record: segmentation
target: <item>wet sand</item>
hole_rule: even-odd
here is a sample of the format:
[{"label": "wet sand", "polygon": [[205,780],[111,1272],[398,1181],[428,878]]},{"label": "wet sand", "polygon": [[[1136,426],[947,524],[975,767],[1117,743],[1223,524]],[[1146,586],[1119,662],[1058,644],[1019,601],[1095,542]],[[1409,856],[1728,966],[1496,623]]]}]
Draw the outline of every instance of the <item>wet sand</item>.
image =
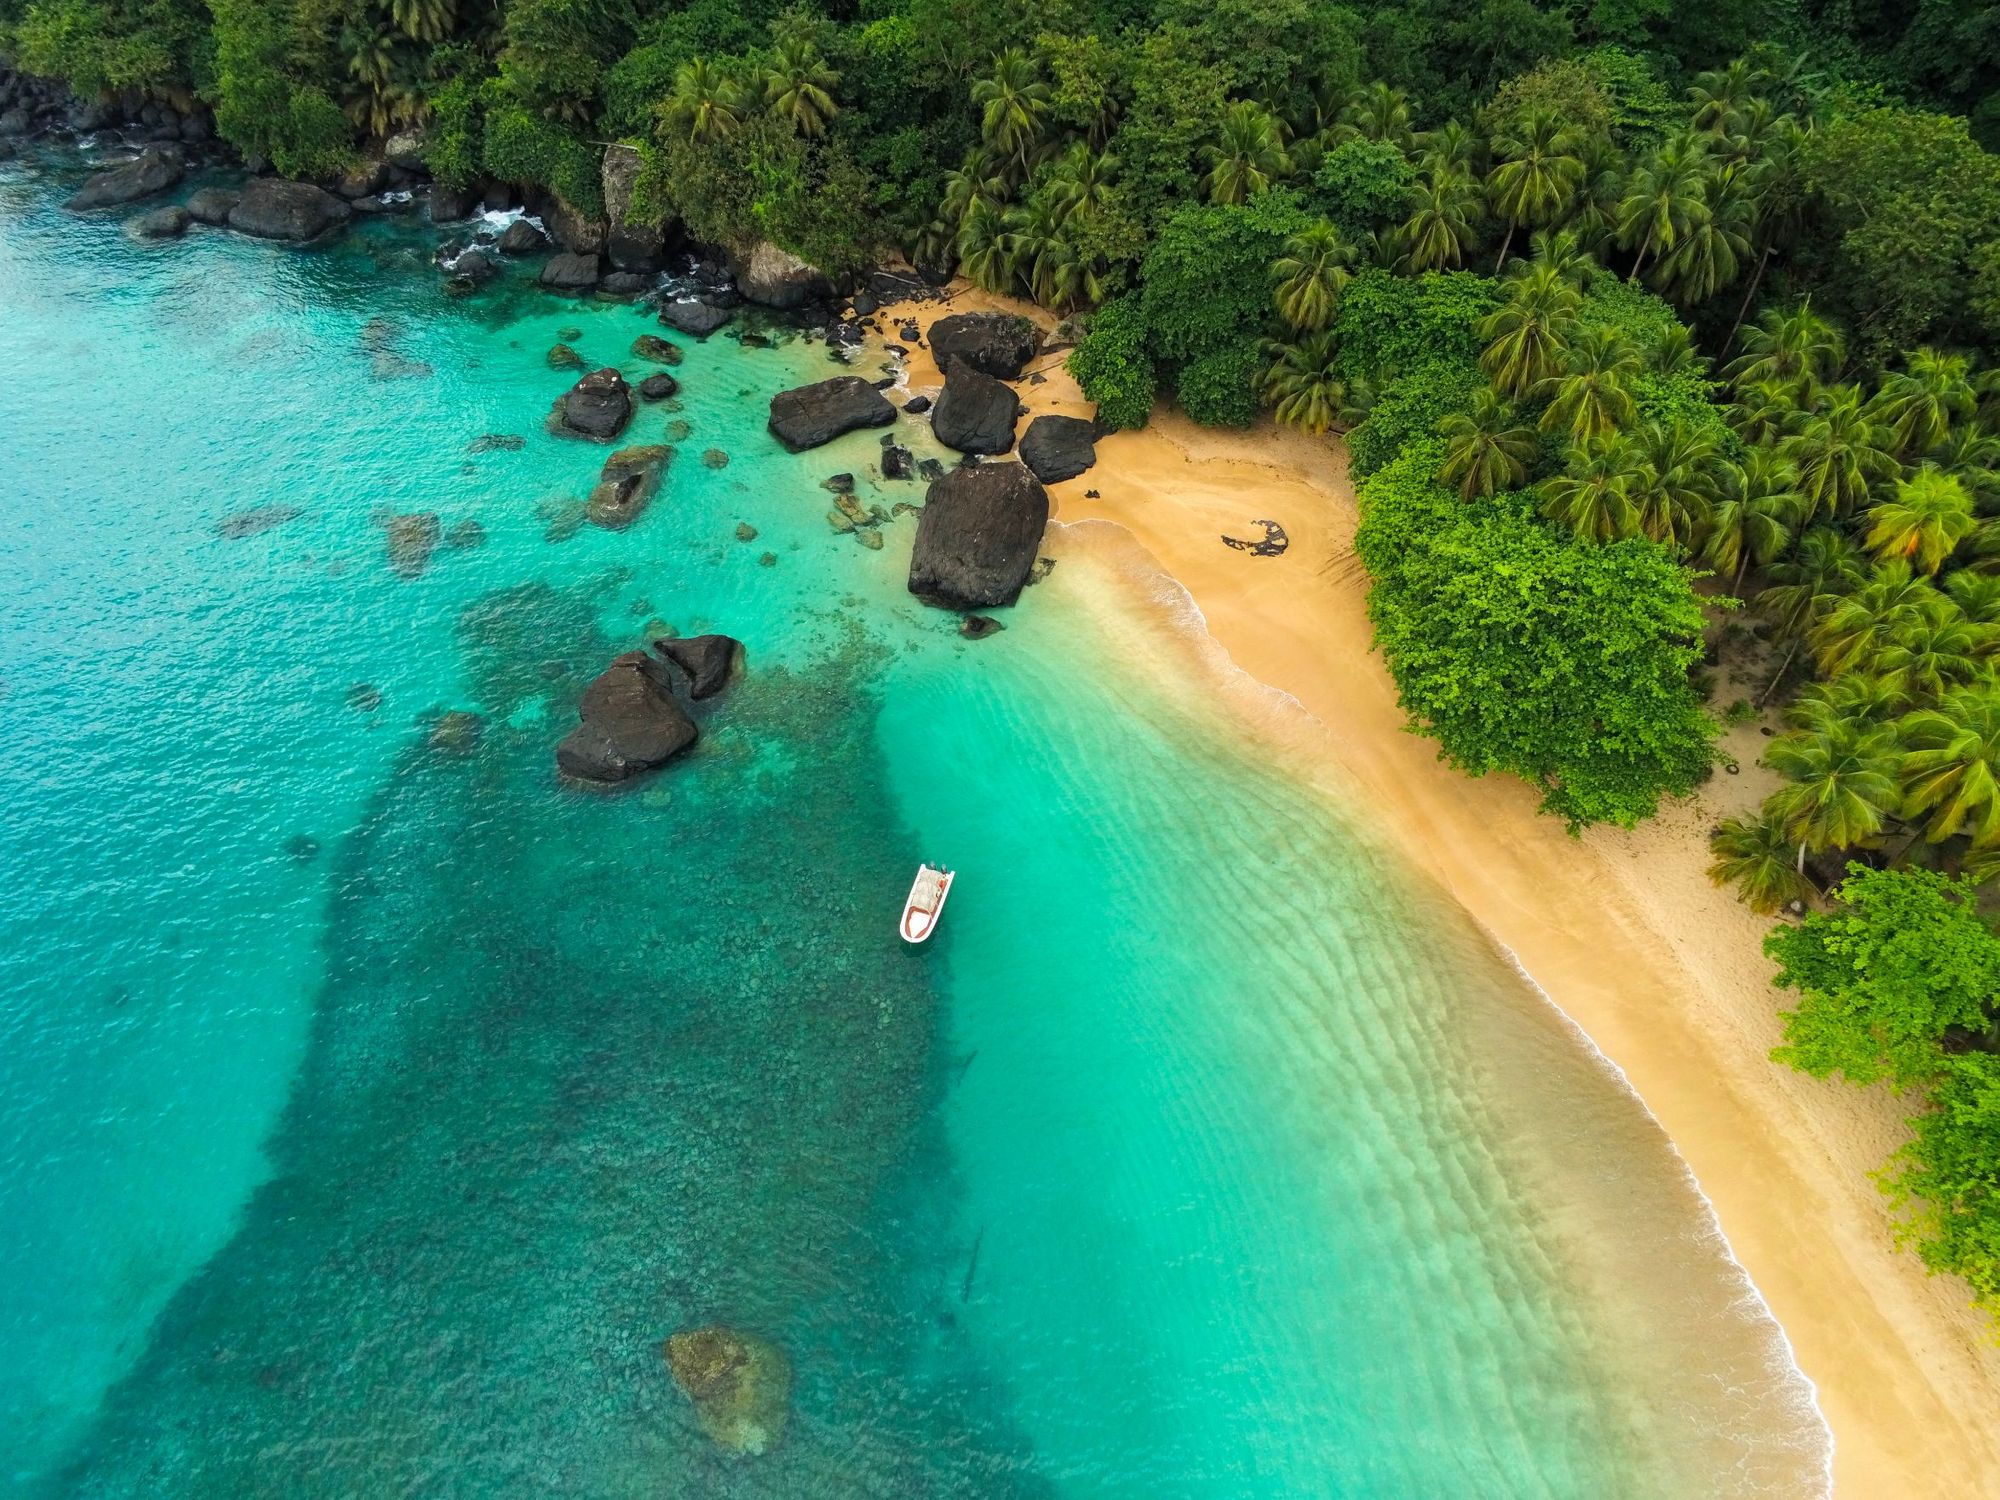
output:
[{"label": "wet sand", "polygon": [[[1365,618],[1366,577],[1351,554],[1356,512],[1342,445],[1263,425],[1244,434],[1199,429],[1175,413],[1100,441],[1095,468],[1052,489],[1059,523],[1113,522],[1163,578],[1153,592],[1161,609],[1191,604],[1219,650],[1190,656],[1287,766],[1341,799],[1444,888],[1623,1072],[1687,1162],[1738,1257],[1785,1330],[1835,1436],[1835,1491],[1844,1497],[2000,1495],[2000,1447],[1989,1418],[2000,1405],[2000,1349],[1956,1280],[1928,1277],[1916,1257],[1893,1250],[1884,1203],[1868,1177],[1902,1138],[1904,1108],[1884,1093],[1815,1082],[1768,1061],[1779,1030],[1761,940],[1769,925],[1706,880],[1706,833],[1719,818],[1754,806],[1770,786],[1755,725],[1733,729],[1724,744],[1742,766],[1633,833],[1596,829],[1576,840],[1536,811],[1536,793],[1511,777],[1468,778],[1436,760],[1433,743],[1408,732]],[[1028,412],[1091,415],[1056,352],[1037,361],[1020,387]],[[947,302],[884,309],[885,322],[997,305],[962,285]],[[1282,525],[1290,541],[1282,556],[1259,556],[1224,545],[1223,535],[1256,538],[1265,517]],[[941,379],[924,349],[908,360],[908,389],[934,393]]]}]

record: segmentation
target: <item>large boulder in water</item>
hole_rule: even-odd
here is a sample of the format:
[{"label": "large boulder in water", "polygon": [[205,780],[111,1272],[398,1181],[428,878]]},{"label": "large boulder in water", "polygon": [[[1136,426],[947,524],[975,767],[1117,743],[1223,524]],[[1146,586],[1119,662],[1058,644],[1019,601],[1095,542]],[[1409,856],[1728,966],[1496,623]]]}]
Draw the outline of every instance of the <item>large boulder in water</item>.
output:
[{"label": "large boulder in water", "polygon": [[1039,335],[1033,323],[1021,316],[998,312],[973,312],[952,315],[936,321],[929,330],[929,344],[939,368],[944,370],[955,357],[981,373],[1004,381],[1018,378],[1039,347]]},{"label": "large boulder in water", "polygon": [[635,221],[631,216],[633,189],[643,162],[637,147],[614,143],[605,148],[601,169],[601,182],[607,217],[605,252],[613,267],[621,271],[646,272],[658,270],[664,261],[666,242],[665,226]]},{"label": "large boulder in water", "polygon": [[240,200],[240,192],[220,187],[204,187],[197,190],[187,198],[186,209],[193,219],[206,225],[218,227],[226,226],[230,215]]},{"label": "large boulder in water", "polygon": [[350,203],[312,184],[272,178],[257,178],[246,184],[228,219],[229,227],[250,236],[290,242],[307,241],[349,220],[353,212]]},{"label": "large boulder in water", "polygon": [[615,439],[630,420],[634,408],[630,389],[618,370],[606,367],[585,375],[558,401],[555,415],[560,429],[607,443]]},{"label": "large boulder in water", "polygon": [[792,1373],[788,1361],[779,1346],[757,1335],[718,1325],[674,1333],[666,1342],[665,1357],[677,1386],[690,1398],[703,1431],[724,1450],[740,1454],[761,1454],[780,1440],[787,1420]]},{"label": "large boulder in water", "polygon": [[542,269],[540,281],[543,286],[560,292],[583,293],[595,289],[601,278],[601,267],[597,255],[562,252],[550,257]]},{"label": "large boulder in water", "polygon": [[1095,465],[1095,424],[1085,419],[1043,413],[1033,419],[1021,441],[1020,459],[1045,485],[1073,478]]},{"label": "large boulder in water", "polygon": [[177,205],[167,205],[137,216],[130,222],[129,229],[138,238],[152,240],[178,238],[185,233],[194,220],[186,208]]},{"label": "large boulder in water", "polygon": [[727,324],[733,316],[733,310],[696,299],[679,299],[663,304],[659,316],[662,323],[684,333],[699,338],[705,338]]},{"label": "large boulder in water", "polygon": [[1011,450],[1021,405],[1018,395],[1004,383],[969,366],[962,361],[953,361],[947,372],[945,384],[931,411],[932,429],[939,441],[963,453],[998,454]]},{"label": "large boulder in water", "polygon": [[96,171],[67,202],[68,209],[79,211],[125,204],[159,193],[177,184],[183,175],[183,163],[178,150],[151,149],[134,160]]},{"label": "large boulder in water", "polygon": [[538,253],[548,248],[549,242],[547,235],[530,219],[523,217],[515,220],[507,226],[498,239],[496,247],[500,253],[507,255],[522,255]]},{"label": "large boulder in water", "polygon": [[1043,485],[1020,463],[967,466],[946,473],[931,484],[919,522],[908,583],[909,591],[930,602],[958,609],[978,609],[1014,603],[1035,561],[1048,519],[1049,501]]},{"label": "large boulder in water", "polygon": [[639,445],[618,450],[608,458],[587,501],[586,516],[590,522],[606,529],[621,530],[634,522],[657,491],[674,450],[667,445]]},{"label": "large boulder in water", "polygon": [[789,310],[830,294],[830,284],[824,273],[798,257],[766,241],[759,243],[746,255],[732,257],[731,266],[739,291],[746,300],[768,307]]},{"label": "large boulder in water", "polygon": [[887,426],[895,420],[896,409],[873,384],[859,376],[845,375],[779,393],[770,400],[769,430],[794,453],[816,447],[857,428]]},{"label": "large boulder in water", "polygon": [[723,689],[741,662],[744,650],[740,641],[723,634],[706,634],[692,637],[664,639],[656,642],[655,647],[665,657],[688,675],[690,697],[697,700],[708,698]]},{"label": "large boulder in water", "polygon": [[579,707],[580,724],[557,746],[557,767],[567,775],[588,781],[616,783],[657,767],[693,746],[698,736],[697,728],[673,696],[668,667],[640,650],[622,653],[585,689]]}]

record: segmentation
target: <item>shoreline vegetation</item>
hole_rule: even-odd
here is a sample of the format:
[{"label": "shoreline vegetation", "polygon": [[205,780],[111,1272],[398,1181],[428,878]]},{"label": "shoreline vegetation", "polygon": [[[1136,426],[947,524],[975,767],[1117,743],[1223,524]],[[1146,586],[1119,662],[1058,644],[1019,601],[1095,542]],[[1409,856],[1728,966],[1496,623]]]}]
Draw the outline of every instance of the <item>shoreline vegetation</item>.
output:
[{"label": "shoreline vegetation", "polygon": [[[1021,391],[1026,412],[1092,422],[1099,469],[1052,485],[1060,521],[1117,521],[1189,592],[1230,657],[1329,727],[1339,773],[1626,1074],[1685,1155],[1821,1390],[1843,1483],[1872,1494],[1923,1471],[1946,1493],[2000,1490],[2000,1449],[1966,1413],[1992,1407],[2000,1253],[2000,591],[2000,45],[1944,4],[1862,20],[1816,4],[1569,12],[1497,1],[1470,18],[1420,0],[1365,13],[1313,0],[1104,9],[1049,0],[969,11],[926,0],[868,8],[515,0],[476,10],[445,0],[209,0],[1,0],[0,137],[121,125],[146,155],[94,177],[72,206],[121,207],[174,187],[184,152],[234,151],[253,174],[241,202],[145,215],[135,234],[171,239],[195,220],[294,241],[425,193],[434,223],[524,204],[547,225],[551,288],[641,296],[683,245],[722,255],[742,296],[781,309],[824,306],[888,256],[1032,314],[1046,339]],[[944,404],[964,423],[1013,409],[998,380]],[[479,244],[443,262],[458,294],[498,271]],[[1289,541],[1265,555],[1219,544],[1269,518]],[[926,393],[945,376],[916,348],[907,382]]]}]

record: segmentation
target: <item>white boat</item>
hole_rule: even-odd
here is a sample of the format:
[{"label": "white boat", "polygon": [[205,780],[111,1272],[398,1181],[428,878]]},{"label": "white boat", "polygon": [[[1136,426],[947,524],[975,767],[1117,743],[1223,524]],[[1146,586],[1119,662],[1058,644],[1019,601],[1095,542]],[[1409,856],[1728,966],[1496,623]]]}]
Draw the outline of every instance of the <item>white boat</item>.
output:
[{"label": "white boat", "polygon": [[914,944],[924,942],[933,932],[955,877],[951,870],[923,864],[919,868],[904,907],[899,927],[900,934],[905,941]]}]

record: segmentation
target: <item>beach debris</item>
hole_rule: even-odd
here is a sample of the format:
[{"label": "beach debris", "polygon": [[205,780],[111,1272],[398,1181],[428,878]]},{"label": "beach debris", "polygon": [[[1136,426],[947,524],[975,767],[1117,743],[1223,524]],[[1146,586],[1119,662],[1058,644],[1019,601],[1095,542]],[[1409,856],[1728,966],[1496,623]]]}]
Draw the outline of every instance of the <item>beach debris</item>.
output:
[{"label": "beach debris", "polygon": [[1251,523],[1265,529],[1265,535],[1262,540],[1254,541],[1223,535],[1221,539],[1225,545],[1237,550],[1249,552],[1253,556],[1274,556],[1283,554],[1289,546],[1289,539],[1281,525],[1273,520],[1261,519]]},{"label": "beach debris", "polygon": [[224,517],[215,524],[215,532],[224,539],[233,540],[251,537],[287,523],[302,514],[300,507],[280,502],[275,502],[236,512]]},{"label": "beach debris", "polygon": [[961,1283],[960,1294],[961,1303],[969,1301],[970,1294],[976,1275],[985,1229],[983,1224],[976,1234],[968,1260],[967,1267]]},{"label": "beach debris", "polygon": [[689,1397],[703,1432],[727,1452],[761,1455],[781,1439],[788,1416],[792,1371],[782,1348],[761,1336],[719,1325],[680,1331],[666,1339],[664,1355],[675,1383]]},{"label": "beach debris", "polygon": [[698,739],[697,727],[674,697],[666,664],[637,649],[620,654],[584,691],[578,709],[580,723],[556,748],[557,767],[571,778],[600,783],[619,783],[659,766],[688,750]]}]

